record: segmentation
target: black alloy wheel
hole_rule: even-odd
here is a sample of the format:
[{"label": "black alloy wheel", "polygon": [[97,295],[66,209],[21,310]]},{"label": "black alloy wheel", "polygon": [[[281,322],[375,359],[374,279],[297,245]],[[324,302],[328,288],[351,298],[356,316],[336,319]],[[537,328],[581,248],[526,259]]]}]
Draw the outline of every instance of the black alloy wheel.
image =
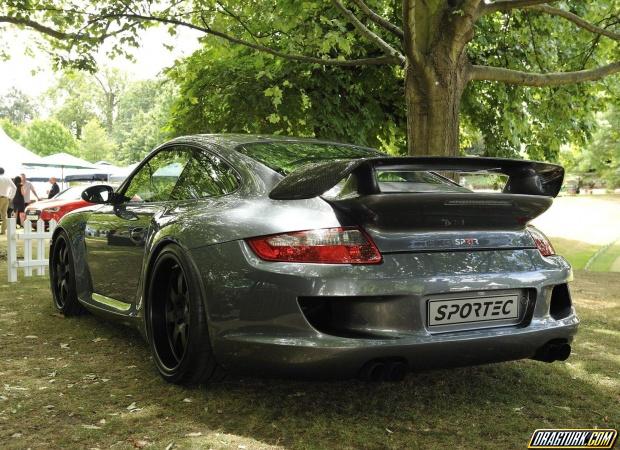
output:
[{"label": "black alloy wheel", "polygon": [[222,371],[217,364],[211,349],[203,292],[200,280],[192,263],[179,246],[169,244],[159,253],[150,271],[145,309],[145,315],[147,334],[154,360],[162,377],[172,383],[192,385],[207,383],[221,377]]},{"label": "black alloy wheel", "polygon": [[66,316],[70,316],[82,314],[85,310],[79,302],[77,298],[74,267],[72,253],[68,238],[65,232],[61,231],[54,239],[51,252],[50,265],[50,281],[54,305],[56,309]]},{"label": "black alloy wheel", "polygon": [[165,306],[165,318],[168,341],[172,355],[177,364],[181,362],[187,350],[188,337],[190,324],[189,309],[189,303],[187,283],[185,276],[180,266],[177,264],[172,267],[169,278],[167,292],[164,298]]}]

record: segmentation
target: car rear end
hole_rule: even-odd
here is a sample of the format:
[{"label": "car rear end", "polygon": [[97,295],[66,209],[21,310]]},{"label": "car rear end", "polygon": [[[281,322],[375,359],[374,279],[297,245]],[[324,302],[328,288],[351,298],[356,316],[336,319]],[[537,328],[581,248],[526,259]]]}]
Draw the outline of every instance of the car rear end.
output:
[{"label": "car rear end", "polygon": [[[258,235],[213,246],[196,256],[198,267],[210,267],[205,276],[210,302],[208,306],[214,352],[222,365],[236,369],[297,376],[362,376],[369,379],[399,379],[408,370],[476,364],[528,358],[550,361],[567,359],[578,323],[567,286],[573,275],[569,264],[555,252],[542,233],[526,224],[551,205],[550,195],[534,195],[532,189],[554,189],[539,179],[525,182],[520,172],[525,166],[507,169],[513,176],[507,187],[513,193],[474,193],[425,168],[455,170],[454,164],[393,159],[354,166],[345,161],[301,170],[288,176],[271,190],[273,217],[283,217],[277,212],[289,209],[291,214],[303,214],[301,205],[317,205],[307,211],[310,228]],[[315,217],[327,209],[334,213],[319,225]],[[545,171],[546,181],[554,177]]]}]

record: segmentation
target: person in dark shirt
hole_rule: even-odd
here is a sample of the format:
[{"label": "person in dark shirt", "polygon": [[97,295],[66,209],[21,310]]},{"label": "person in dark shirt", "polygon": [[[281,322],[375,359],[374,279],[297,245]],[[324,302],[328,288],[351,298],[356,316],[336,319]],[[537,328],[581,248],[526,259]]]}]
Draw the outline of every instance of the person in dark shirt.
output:
[{"label": "person in dark shirt", "polygon": [[51,177],[49,180],[50,185],[51,183],[51,187],[48,193],[48,199],[52,198],[59,193],[60,189],[57,183],[57,179],[55,177]]},{"label": "person in dark shirt", "polygon": [[25,201],[24,194],[25,188],[24,188],[22,179],[20,176],[16,176],[13,181],[16,187],[16,191],[15,195],[13,199],[13,213],[17,219],[17,223],[22,226],[25,220]]}]

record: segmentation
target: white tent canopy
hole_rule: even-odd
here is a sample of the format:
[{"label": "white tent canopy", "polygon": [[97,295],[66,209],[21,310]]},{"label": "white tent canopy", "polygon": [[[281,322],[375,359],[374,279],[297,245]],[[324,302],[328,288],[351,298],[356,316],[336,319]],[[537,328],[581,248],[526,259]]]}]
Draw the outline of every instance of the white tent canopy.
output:
[{"label": "white tent canopy", "polygon": [[[82,159],[66,153],[58,153],[52,155],[46,156],[39,159],[39,161],[25,162],[26,165],[43,169],[37,169],[37,174],[44,173],[55,176],[57,179],[62,181],[64,186],[65,174],[65,169],[78,169],[97,170],[96,166]],[[60,170],[60,177],[56,174]]]},{"label": "white tent canopy", "polygon": [[132,171],[136,168],[139,163],[135,163],[125,167],[120,168],[111,174],[110,173],[109,181],[114,184],[119,184],[124,181],[126,177],[130,175]]},{"label": "white tent canopy", "polygon": [[59,153],[46,156],[41,158],[41,161],[33,163],[29,165],[37,166],[54,167],[80,169],[96,169],[96,166],[87,161],[67,153]]},{"label": "white tent canopy", "polygon": [[28,162],[34,163],[41,162],[42,158],[27,149],[9,137],[1,127],[0,129],[0,167],[3,167],[6,175],[13,177],[25,171],[22,165]]},{"label": "white tent canopy", "polygon": [[122,169],[108,162],[101,161],[93,164],[95,168],[91,169],[67,169],[64,173],[66,181],[108,181],[110,176],[121,170]]}]

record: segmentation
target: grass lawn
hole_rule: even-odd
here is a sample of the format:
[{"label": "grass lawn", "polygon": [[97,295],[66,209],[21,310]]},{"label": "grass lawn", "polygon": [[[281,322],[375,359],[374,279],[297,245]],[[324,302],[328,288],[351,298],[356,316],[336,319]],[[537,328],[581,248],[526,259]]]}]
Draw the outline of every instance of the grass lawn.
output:
[{"label": "grass lawn", "polygon": [[6,263],[1,261],[0,270],[0,442],[3,449],[47,448],[231,448],[360,449],[525,448],[534,428],[620,427],[620,274],[577,271],[572,290],[582,321],[571,358],[563,364],[522,361],[468,368],[433,371],[409,375],[403,383],[370,384],[358,381],[314,382],[231,377],[206,389],[191,389],[170,385],[159,379],[146,346],[136,331],[89,316],[67,319],[56,313],[51,304],[47,278],[23,279],[13,286],[6,283]]},{"label": "grass lawn", "polygon": [[589,271],[599,272],[620,271],[618,266],[620,257],[620,239],[607,245],[602,246],[595,244],[560,238],[550,238],[551,241],[557,254],[564,256],[570,263],[575,271],[585,269]]},{"label": "grass lawn", "polygon": [[578,241],[555,237],[550,239],[557,254],[561,255],[567,259],[572,266],[574,270],[579,270],[584,269],[590,258],[592,258],[601,247],[601,245]]}]

